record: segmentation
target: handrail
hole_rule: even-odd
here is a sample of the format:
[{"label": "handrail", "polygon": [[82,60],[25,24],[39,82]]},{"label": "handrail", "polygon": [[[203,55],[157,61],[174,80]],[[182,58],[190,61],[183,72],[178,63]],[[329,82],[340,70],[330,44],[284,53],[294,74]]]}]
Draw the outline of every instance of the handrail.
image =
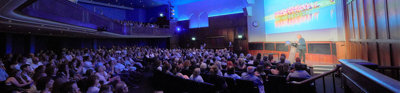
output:
[{"label": "handrail", "polygon": [[309,83],[323,77],[331,74],[339,70],[341,66],[337,65],[334,70],[333,68],[331,71],[326,72],[322,74],[317,75],[305,80],[298,82],[295,81],[290,83],[298,85]]},{"label": "handrail", "polygon": [[[361,60],[347,59],[341,59],[340,62],[342,63],[343,69],[342,67],[343,72],[342,75],[345,75],[349,82],[354,84],[352,85],[361,89],[357,91],[366,92],[400,92],[399,87],[400,89],[400,82],[385,75],[375,71],[375,70],[368,68],[360,64],[370,63],[371,62]],[[365,81],[369,81],[370,82],[365,82]],[[370,85],[373,84],[373,86]]]}]

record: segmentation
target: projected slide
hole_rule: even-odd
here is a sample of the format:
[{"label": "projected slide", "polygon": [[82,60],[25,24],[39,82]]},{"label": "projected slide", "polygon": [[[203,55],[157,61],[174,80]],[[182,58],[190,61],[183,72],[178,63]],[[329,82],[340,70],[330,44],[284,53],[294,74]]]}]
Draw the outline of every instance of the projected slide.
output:
[{"label": "projected slide", "polygon": [[265,12],[265,26],[266,34],[282,33],[289,32],[302,31],[313,30],[333,28],[337,28],[336,11],[335,0],[265,0],[264,4]]}]

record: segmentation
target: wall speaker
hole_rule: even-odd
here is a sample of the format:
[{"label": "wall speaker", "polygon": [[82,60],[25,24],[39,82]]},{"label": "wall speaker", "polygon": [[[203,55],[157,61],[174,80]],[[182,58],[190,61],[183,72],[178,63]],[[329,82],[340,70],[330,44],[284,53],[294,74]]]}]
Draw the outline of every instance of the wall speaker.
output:
[{"label": "wall speaker", "polygon": [[247,0],[247,3],[250,4],[254,4],[255,2],[255,0]]},{"label": "wall speaker", "polygon": [[249,6],[243,9],[243,11],[245,16],[252,16],[252,8],[253,7]]}]

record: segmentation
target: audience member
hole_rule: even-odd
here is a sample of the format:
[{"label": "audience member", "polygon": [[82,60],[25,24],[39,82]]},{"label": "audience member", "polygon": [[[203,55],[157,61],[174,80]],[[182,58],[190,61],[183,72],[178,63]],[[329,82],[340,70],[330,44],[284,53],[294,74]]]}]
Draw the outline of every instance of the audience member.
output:
[{"label": "audience member", "polygon": [[235,79],[240,79],[241,77],[235,73],[235,68],[233,66],[229,66],[227,71],[228,72],[224,74],[225,77],[229,77]]},{"label": "audience member", "polygon": [[201,75],[199,74],[201,73],[200,68],[195,68],[193,73],[190,77],[190,80],[193,80],[199,82],[204,82],[204,81]]},{"label": "audience member", "polygon": [[255,71],[255,67],[251,66],[248,66],[247,69],[247,74],[245,74],[245,75],[241,77],[241,79],[246,80],[253,81],[255,86],[259,86],[258,87],[260,91],[260,93],[264,93],[263,90],[264,92],[264,88],[262,79],[261,79],[258,77],[254,75]]},{"label": "audience member", "polygon": [[54,80],[50,77],[44,77],[40,78],[37,82],[36,87],[39,92],[40,90],[40,93],[51,93],[52,90],[51,90],[53,86],[54,82]]},{"label": "audience member", "polygon": [[288,74],[287,79],[288,80],[290,80],[290,78],[296,78],[303,79],[307,79],[311,77],[309,73],[307,71],[303,70],[302,64],[294,64],[295,66],[294,71],[290,71],[292,72]]}]

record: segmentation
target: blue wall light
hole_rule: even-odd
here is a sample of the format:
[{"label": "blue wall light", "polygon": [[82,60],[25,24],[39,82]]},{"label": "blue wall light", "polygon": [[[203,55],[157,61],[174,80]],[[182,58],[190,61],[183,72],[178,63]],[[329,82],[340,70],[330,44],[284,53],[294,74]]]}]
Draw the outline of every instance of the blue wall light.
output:
[{"label": "blue wall light", "polygon": [[176,29],[177,32],[180,32],[181,30],[180,26],[179,28],[178,26]]},{"label": "blue wall light", "polygon": [[160,17],[163,17],[165,15],[162,13],[160,13]]}]

